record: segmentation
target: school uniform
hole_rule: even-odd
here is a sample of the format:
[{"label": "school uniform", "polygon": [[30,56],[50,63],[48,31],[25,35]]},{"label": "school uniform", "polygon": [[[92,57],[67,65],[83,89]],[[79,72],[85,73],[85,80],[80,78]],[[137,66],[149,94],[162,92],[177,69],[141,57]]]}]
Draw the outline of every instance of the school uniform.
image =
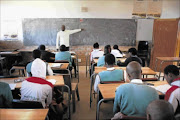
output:
[{"label": "school uniform", "polygon": [[[97,67],[103,67],[105,64],[105,55],[99,58],[97,63]],[[117,65],[117,60],[115,58],[115,65]]]},{"label": "school uniform", "polygon": [[[24,81],[22,83],[21,90],[20,88],[21,96],[21,100],[30,101],[40,101],[45,109],[45,106],[50,104],[52,100],[52,91],[53,85],[49,82],[45,80],[46,76],[46,66],[45,62],[38,58],[32,62],[31,71],[33,77],[28,78]],[[46,104],[45,102],[46,100]]]},{"label": "school uniform", "polygon": [[132,82],[128,84],[126,84],[120,85],[116,90],[114,102],[114,106],[113,110],[114,114],[118,112],[120,112],[128,116],[146,116],[146,109],[150,102],[151,102],[154,100],[160,99],[159,98],[159,96],[155,89],[143,84],[142,80],[138,79],[134,79],[130,81]]},{"label": "school uniform", "polygon": [[13,98],[11,90],[9,86],[9,84],[2,82],[0,82],[0,97],[2,95],[4,97],[6,101],[2,101],[4,100],[1,98],[0,99],[0,107],[7,107],[3,104],[5,103],[3,102],[10,103],[13,101]]},{"label": "school uniform", "polygon": [[98,84],[100,84],[102,82],[118,81],[123,81],[124,80],[124,76],[123,71],[124,70],[116,69],[113,67],[109,68],[107,68],[107,71],[103,71],[99,73],[96,77],[94,85],[94,91],[97,92],[98,90]]},{"label": "school uniform", "polygon": [[113,54],[116,58],[119,57],[123,57],[123,56],[120,52],[120,51],[116,49],[112,49],[114,50],[111,50],[111,54]]},{"label": "school uniform", "polygon": [[70,66],[72,66],[72,60],[70,52],[66,51],[63,51],[56,53],[55,57],[55,61],[58,60],[65,60],[69,61]]},{"label": "school uniform", "polygon": [[[46,75],[44,76],[49,75],[53,75],[53,71],[52,70],[48,64],[49,63],[46,63],[40,59],[38,58],[37,58],[32,62],[28,63],[26,67],[27,76],[29,77],[33,75],[31,75],[32,71],[31,73],[32,69],[32,64],[35,60],[35,62],[39,62],[39,63],[38,67],[40,65],[44,66],[45,64],[45,68],[43,68],[43,72],[45,70],[46,71]],[[37,74],[38,74],[38,73],[37,72]]]},{"label": "school uniform", "polygon": [[131,56],[126,59],[124,63],[118,63],[118,66],[127,66],[130,62],[135,61],[142,65],[142,61],[139,57],[135,55],[136,56]]},{"label": "school uniform", "polygon": [[54,62],[53,58],[52,60],[51,57],[55,57],[55,54],[44,50],[41,50],[41,54],[42,60],[45,60],[47,62]]},{"label": "school uniform", "polygon": [[179,105],[180,108],[180,78],[178,78],[174,80],[171,84],[172,87],[166,92],[165,96],[165,100],[169,101],[172,105],[174,109],[174,111],[175,113]]},{"label": "school uniform", "polygon": [[98,58],[103,56],[104,52],[100,49],[93,49],[93,50],[90,54],[90,61],[93,61],[93,58],[99,57]]}]

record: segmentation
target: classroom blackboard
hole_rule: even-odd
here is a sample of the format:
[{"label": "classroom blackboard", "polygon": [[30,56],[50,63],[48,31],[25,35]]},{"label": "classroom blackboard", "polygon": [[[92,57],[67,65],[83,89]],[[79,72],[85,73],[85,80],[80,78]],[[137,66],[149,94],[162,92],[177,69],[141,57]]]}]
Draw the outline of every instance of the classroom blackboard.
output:
[{"label": "classroom blackboard", "polygon": [[65,25],[67,30],[68,28],[69,30],[82,28],[85,30],[71,35],[70,36],[70,45],[76,46],[79,45],[92,45],[96,42],[97,42],[101,45],[106,45],[108,44],[113,45],[115,44],[123,46],[134,46],[136,42],[136,38],[137,24],[134,19],[96,19],[88,18],[84,19],[72,18],[26,18],[22,21],[23,29],[23,37],[24,45],[27,46],[31,46],[43,44],[45,45],[54,46],[56,43],[56,39],[57,34],[61,29],[61,25]]}]

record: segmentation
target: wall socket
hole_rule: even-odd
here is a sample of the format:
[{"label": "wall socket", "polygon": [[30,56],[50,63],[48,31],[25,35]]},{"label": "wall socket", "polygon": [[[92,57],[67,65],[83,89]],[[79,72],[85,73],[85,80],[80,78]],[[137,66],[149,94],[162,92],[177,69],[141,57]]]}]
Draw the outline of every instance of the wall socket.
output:
[{"label": "wall socket", "polygon": [[81,59],[78,59],[79,64],[81,61]]}]

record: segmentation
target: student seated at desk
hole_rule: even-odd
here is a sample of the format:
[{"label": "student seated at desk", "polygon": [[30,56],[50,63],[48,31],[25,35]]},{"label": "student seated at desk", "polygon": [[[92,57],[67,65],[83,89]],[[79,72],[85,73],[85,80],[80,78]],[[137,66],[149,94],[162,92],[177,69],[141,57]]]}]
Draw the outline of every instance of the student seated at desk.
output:
[{"label": "student seated at desk", "polygon": [[152,101],[148,106],[146,110],[147,118],[147,120],[175,120],[173,107],[169,102],[162,100],[154,100],[156,101]]},{"label": "student seated at desk", "polygon": [[60,52],[56,53],[55,57],[55,61],[60,60],[65,60],[69,61],[70,66],[72,66],[72,60],[70,52],[68,52],[65,45],[61,45],[60,48]]},{"label": "student seated at desk", "polygon": [[137,55],[137,50],[135,48],[131,48],[128,50],[128,55],[130,56],[126,59],[124,63],[121,63],[120,61],[116,64],[119,66],[127,66],[130,62],[135,61],[142,65],[142,61]]},{"label": "student seated at desk", "polygon": [[9,84],[2,82],[0,82],[0,108],[6,108],[11,107],[13,99],[12,93],[10,88],[9,85]]},{"label": "student seated at desk", "polygon": [[113,50],[111,50],[111,54],[113,54],[116,58],[119,57],[123,57],[123,53],[122,53],[120,49],[119,51],[118,45],[114,45],[113,48]]},{"label": "student seated at desk", "polygon": [[180,114],[180,79],[179,70],[177,66],[173,65],[168,65],[164,70],[164,76],[169,85],[173,86],[168,90],[167,91],[165,95],[165,100],[169,101],[172,105],[174,109],[175,115],[178,114]]},{"label": "student seated at desk", "polygon": [[90,54],[90,61],[93,62],[93,58],[97,58],[98,56],[98,58],[103,56],[104,52],[100,49],[99,50],[99,45],[96,41],[96,43],[94,43],[93,48],[93,50]]},{"label": "student seated at desk", "polygon": [[106,45],[104,48],[104,55],[98,59],[97,65],[98,67],[106,65],[105,64],[105,57],[106,55],[111,53],[111,46],[110,45]]},{"label": "student seated at desk", "polygon": [[123,81],[124,79],[124,77],[123,70],[119,69],[115,69],[113,66],[115,65],[115,59],[114,55],[111,54],[107,54],[105,57],[105,61],[107,69],[107,71],[103,71],[99,73],[96,77],[94,85],[94,91],[97,92],[98,88],[98,84],[100,84],[102,82],[112,82],[117,81],[115,82],[119,81]]},{"label": "student seated at desk", "polygon": [[[52,70],[49,66],[48,63],[46,63],[40,59],[41,55],[41,51],[37,49],[36,48],[33,52],[33,58],[35,59],[34,62],[35,60],[40,61],[40,64],[38,65],[45,64],[46,64],[46,69],[45,67],[46,73],[46,75],[53,75],[53,71]],[[27,75],[29,77],[33,75],[31,75],[32,71],[32,68],[31,67],[33,62],[29,62],[31,63],[28,63],[26,67]]]},{"label": "student seated at desk", "polygon": [[146,115],[146,109],[149,104],[151,101],[159,99],[159,97],[157,92],[155,89],[143,84],[142,80],[141,79],[141,72],[142,74],[141,66],[138,62],[134,61],[132,62],[130,62],[126,68],[126,72],[128,77],[131,82],[127,84],[120,85],[116,90],[114,102],[114,106],[113,110],[114,114],[118,112],[120,112],[125,115],[130,116],[134,116],[145,117]]},{"label": "student seated at desk", "polygon": [[50,103],[51,103],[52,99],[52,91],[53,85],[49,82],[45,80],[46,76],[46,66],[45,62],[37,58],[32,63],[31,69],[32,77],[27,78],[26,80],[22,82],[22,85],[20,90],[21,94],[21,100],[28,101],[40,101],[45,109],[46,106],[47,108]]},{"label": "student seated at desk", "polygon": [[54,59],[50,59],[53,58],[55,57],[55,54],[47,51],[44,49],[46,49],[45,45],[41,45],[37,48],[41,51],[41,56],[42,60],[45,60],[47,62],[54,62]]}]

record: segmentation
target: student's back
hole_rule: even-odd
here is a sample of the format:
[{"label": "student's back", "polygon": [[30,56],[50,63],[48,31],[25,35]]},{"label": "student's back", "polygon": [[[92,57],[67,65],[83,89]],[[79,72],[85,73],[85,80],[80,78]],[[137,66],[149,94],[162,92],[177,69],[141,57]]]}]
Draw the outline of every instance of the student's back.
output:
[{"label": "student's back", "polygon": [[60,60],[65,60],[69,61],[70,65],[72,65],[72,60],[70,52],[66,51],[66,46],[65,45],[61,45],[60,48],[60,52],[58,52],[55,56],[55,61]]}]

